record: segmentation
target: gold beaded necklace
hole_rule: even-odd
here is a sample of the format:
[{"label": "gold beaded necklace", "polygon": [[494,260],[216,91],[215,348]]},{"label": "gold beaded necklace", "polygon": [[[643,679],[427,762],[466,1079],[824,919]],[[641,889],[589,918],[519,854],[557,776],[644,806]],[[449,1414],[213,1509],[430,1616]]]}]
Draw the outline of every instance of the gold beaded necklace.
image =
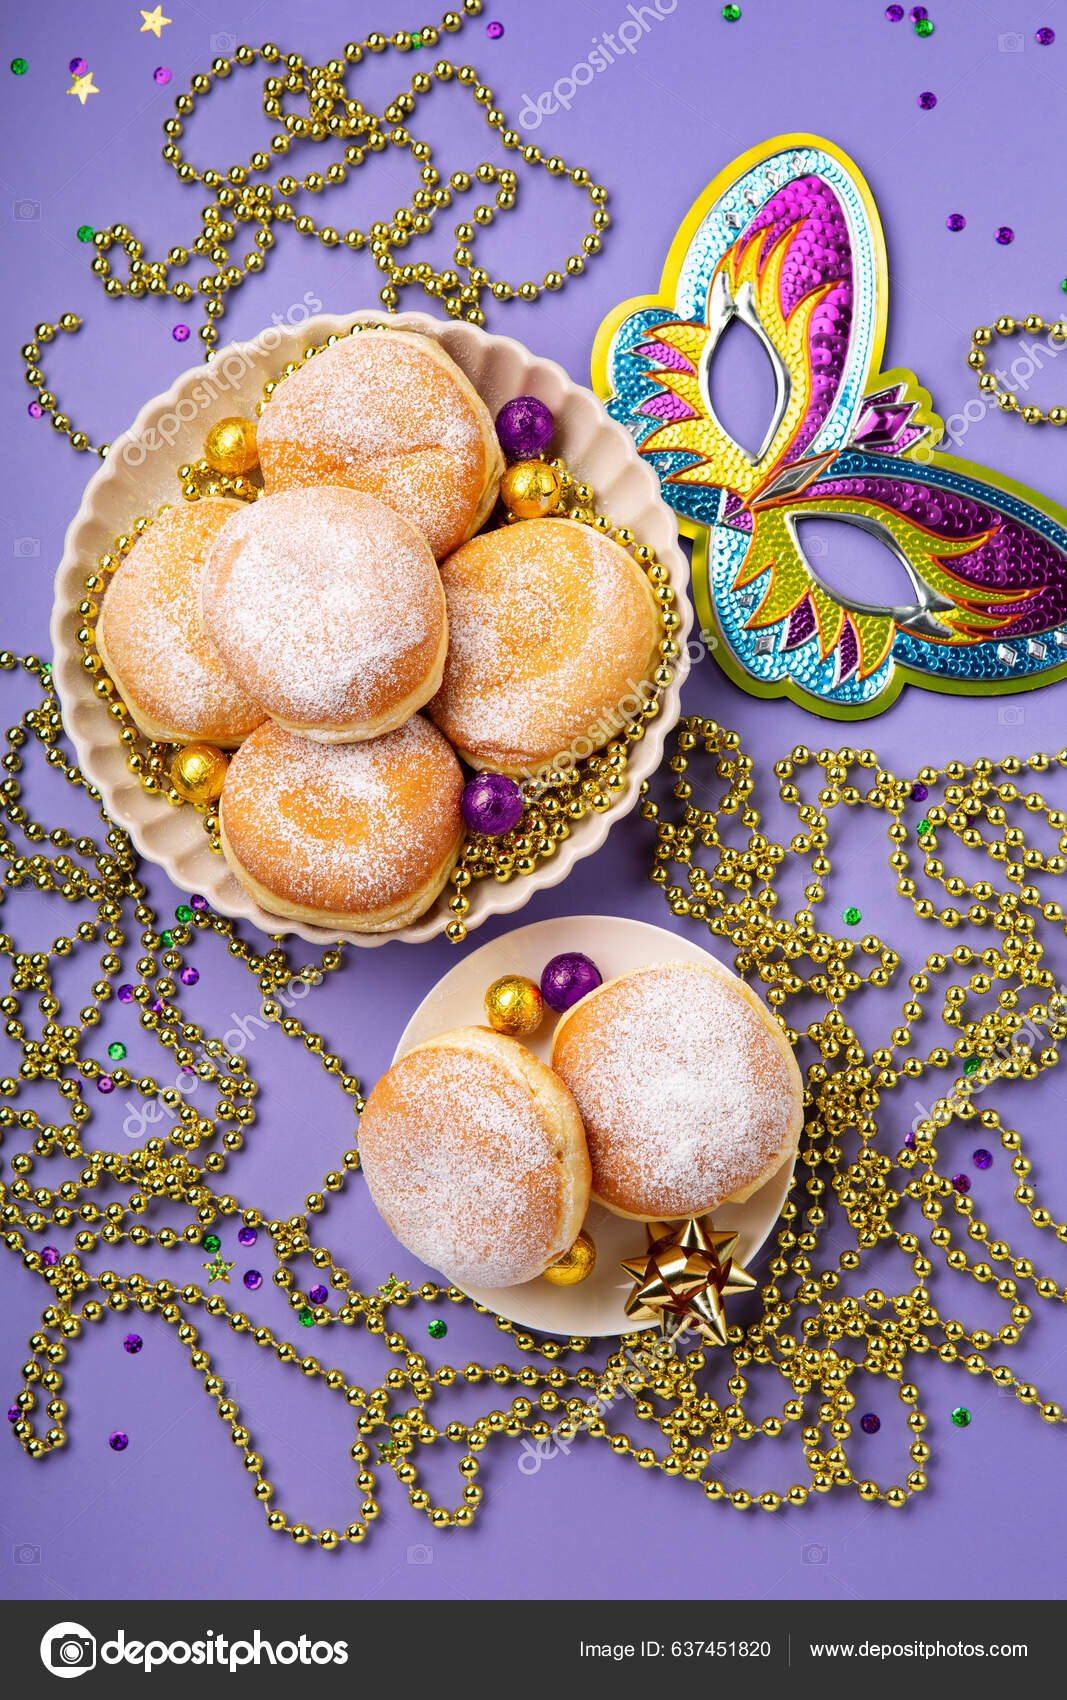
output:
[{"label": "gold beaded necklace", "polygon": [[[325,246],[369,251],[383,277],[378,299],[389,312],[396,312],[403,290],[416,288],[440,303],[447,315],[485,325],[483,299],[535,301],[543,290],[553,292],[583,272],[588,258],[600,252],[602,233],[610,226],[606,190],[592,182],[585,167],[569,167],[560,155],[547,156],[512,127],[473,67],[438,59],[429,70],[416,71],[379,117],[347,94],[344,76],[368,55],[428,51],[482,10],[482,0],[464,0],[463,11],[446,12],[439,27],[385,36],[375,31],[321,67],[306,65],[300,54],[283,54],[277,45],[239,46],[231,58],[215,58],[208,73],[193,75],[188,92],[175,98],[175,116],[165,121],[163,157],[183,184],[201,183],[215,197],[201,212],[202,229],[189,248],[173,245],[166,260],[146,260],[143,244],[123,222],[96,233],[93,269],[111,298],[171,295],[181,304],[201,300],[206,321],[197,332],[210,359],[230,295],[250,277],[263,271],[281,225]],[[507,282],[476,263],[477,234],[520,203],[519,172],[486,160],[443,181],[429,144],[414,137],[407,124],[421,97],[452,81],[468,89],[503,148],[517,156],[516,165],[568,181],[587,195],[592,207],[590,230],[577,251],[537,281]],[[270,70],[263,84],[263,114],[277,125],[265,147],[227,168],[197,167],[186,160],[179,144],[186,120],[214,85],[259,61]],[[420,167],[420,186],[391,219],[343,232],[296,210],[293,198],[302,191],[319,197],[346,183],[349,173],[391,146],[411,155]],[[41,350],[58,332],[77,332],[82,320],[68,311],[54,323],[41,322],[22,352],[36,405],[76,449],[106,457],[108,444],[96,448],[59,405],[43,371]],[[453,264],[438,272],[428,261],[409,262],[403,251],[434,229],[436,218],[475,185],[495,192],[454,228]],[[296,141],[343,145],[341,156],[322,172],[282,176],[276,184],[257,183]],[[230,251],[242,224],[254,233],[249,251],[236,263]],[[196,257],[211,265],[194,283],[172,278]],[[114,276],[109,253],[118,246],[127,256],[126,277]],[[307,116],[285,109],[287,99],[307,100]]]},{"label": "gold beaded necklace", "polygon": [[[653,874],[675,914],[699,921],[734,946],[736,966],[759,983],[783,1022],[790,998],[815,995],[828,1009],[805,1030],[821,1056],[808,1070],[806,1130],[755,1321],[728,1327],[729,1364],[702,1349],[642,1360],[636,1334],[595,1363],[587,1339],[541,1340],[497,1316],[521,1361],[434,1367],[392,1317],[418,1303],[469,1303],[457,1289],[396,1279],[364,1293],[311,1228],[360,1166],[354,1141],[289,1219],[269,1219],[218,1184],[256,1118],[256,1086],[243,1060],[184,1016],[176,1000],[183,952],[196,933],[216,933],[257,979],[266,1016],[319,1060],[360,1114],[360,1081],[277,996],[296,973],[278,942],[260,955],[226,918],[184,905],[165,936],[143,889],[127,834],[108,823],[105,844],[33,821],[19,799],[24,747],[37,742],[72,784],[99,798],[62,752],[60,719],[47,667],[31,655],[21,666],[45,685],[44,699],[9,730],[0,795],[6,884],[94,902],[98,918],[30,956],[0,935],[12,988],[0,1004],[23,1064],[0,1088],[11,1099],[22,1080],[54,1082],[70,1120],[51,1123],[35,1111],[0,1107],[0,1130],[28,1136],[0,1187],[3,1244],[51,1289],[15,1401],[14,1434],[30,1457],[41,1458],[67,1441],[62,1365],[86,1324],[133,1308],[172,1327],[238,1450],[271,1529],[326,1548],[363,1541],[379,1512],[378,1477],[383,1466],[407,1489],[410,1504],[438,1527],[470,1525],[482,1500],[479,1455],[492,1440],[526,1441],[540,1461],[584,1436],[740,1509],[788,1510],[835,1488],[897,1508],[926,1487],[931,1450],[912,1361],[933,1350],[1061,1423],[1064,1412],[1004,1361],[1032,1320],[1025,1293],[1059,1305],[1065,1288],[1012,1251],[938,1169],[935,1138],[955,1118],[997,1133],[1018,1181],[1014,1195],[1034,1225],[1067,1243],[1067,1226],[1038,1203],[1020,1134],[972,1098],[996,1079],[1037,1079],[1055,1064],[1067,1027],[1067,1001],[1044,962],[1041,923],[1063,930],[1063,910],[1035,882],[1064,873],[1067,817],[1015,785],[1020,773],[1067,766],[1067,753],[992,763],[921,770],[922,786],[948,782],[917,828],[925,876],[954,900],[940,910],[919,892],[902,820],[912,785],[879,767],[874,751],[796,749],[776,767],[782,802],[796,809],[802,829],[788,850],[765,835],[753,799],[757,775],[736,734],[697,718],[682,722],[671,762],[678,816],[667,820],[647,789],[642,810],[658,834]],[[345,1527],[316,1530],[278,1509],[264,1458],[191,1318],[199,1307],[343,1399],[354,1412],[358,1514]],[[893,1041],[865,1054],[843,1008],[862,985],[888,986],[900,957],[872,934],[857,944],[818,930],[813,916],[829,872],[830,812],[843,804],[889,815],[890,867],[916,914],[953,929],[965,918],[1001,936],[981,954],[962,944],[913,975]],[[182,1101],[173,1133],[124,1154],[83,1148],[91,1112],[75,1081],[99,1079],[106,1065],[83,1052],[120,971],[127,904],[142,932],[135,999],[143,1028],[219,1093],[213,1116]],[[319,1331],[359,1325],[384,1338],[397,1363],[374,1388],[365,1388],[200,1285],[87,1269],[88,1256],[123,1242],[178,1252],[218,1226],[242,1224],[270,1237],[275,1279],[301,1326]],[[853,1384],[865,1376],[891,1384],[904,1407],[909,1469],[884,1487],[849,1461]],[[725,1485],[714,1460],[750,1439],[799,1431],[807,1476],[783,1493]],[[899,1215],[910,1201],[920,1208],[929,1249],[996,1292],[1009,1316],[994,1333],[946,1314],[933,1302],[933,1258]],[[959,1073],[895,1155],[876,1145],[878,1107],[896,1086],[954,1067]],[[78,1024],[64,1023],[49,964],[101,939],[108,949]],[[938,847],[938,833],[984,847],[1017,892],[947,874]],[[898,1292],[844,1293],[841,1282],[880,1246],[896,1247],[911,1273]],[[435,1503],[420,1481],[421,1448],[456,1448],[460,1487],[455,1505]],[[809,860],[808,905],[790,921],[774,917],[776,873],[793,855]],[[471,1422],[433,1418],[456,1382],[499,1388],[503,1401]],[[941,1013],[953,1043],[906,1055],[932,990],[945,981]],[[303,1255],[328,1281],[337,1306],[313,1305],[289,1265]],[[1031,848],[1010,813],[1041,815],[1060,841],[1053,855]],[[785,1382],[780,1409],[754,1418],[745,1404],[751,1380]],[[711,761],[723,795],[713,808],[692,803],[699,761]],[[843,1215],[855,1244],[819,1261],[833,1207]],[[638,1445],[611,1411],[621,1403],[659,1435],[659,1445]],[[816,758],[824,776],[818,805],[802,803],[795,777]],[[157,1080],[112,1068],[114,1085],[168,1102]],[[36,1244],[51,1230],[76,1230],[72,1249],[49,1264]],[[51,1188],[33,1182],[38,1163],[74,1163],[73,1177]],[[142,1221],[163,1201],[188,1214],[184,1226],[151,1228]],[[953,1240],[952,1215],[985,1254],[976,1261]],[[738,819],[749,834],[744,849],[727,846],[719,832]],[[995,1008],[977,1016],[970,1006],[1001,980]],[[97,1205],[92,1195],[104,1186],[122,1188],[125,1202]],[[37,992],[41,1032],[30,1032],[25,997]],[[1021,1012],[1013,983],[1030,988],[1039,1000]],[[341,966],[341,949],[322,953],[322,974]],[[44,1396],[49,1428],[39,1433],[33,1415]],[[868,791],[853,783],[854,769],[874,774]],[[701,848],[715,854],[714,868],[694,865]],[[44,852],[19,854],[15,833]],[[673,863],[689,886],[669,883]]]}]

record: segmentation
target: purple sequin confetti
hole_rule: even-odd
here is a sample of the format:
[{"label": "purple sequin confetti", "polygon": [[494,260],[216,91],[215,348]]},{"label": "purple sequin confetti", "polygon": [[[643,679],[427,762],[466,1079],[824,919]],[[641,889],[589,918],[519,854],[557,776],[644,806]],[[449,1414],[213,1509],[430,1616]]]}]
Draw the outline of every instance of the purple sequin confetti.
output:
[{"label": "purple sequin confetti", "polygon": [[181,982],[187,986],[192,986],[196,984],[200,977],[199,971],[194,966],[188,966],[182,969],[180,976]]},{"label": "purple sequin confetti", "polygon": [[168,84],[171,79],[172,74],[169,68],[165,66],[158,66],[153,73],[154,81],[160,85]]},{"label": "purple sequin confetti", "polygon": [[887,20],[894,23],[902,20],[904,16],[904,8],[900,5],[894,4],[888,6],[885,12],[885,16]]},{"label": "purple sequin confetti", "polygon": [[864,1433],[871,1434],[878,1432],[881,1426],[880,1418],[875,1413],[866,1413],[861,1417],[860,1426]]},{"label": "purple sequin confetti", "polygon": [[7,1415],[9,1423],[14,1423],[18,1422],[21,1413],[16,1405],[12,1405],[8,1411]]},{"label": "purple sequin confetti", "polygon": [[75,57],[69,63],[69,71],[73,78],[84,74],[86,70],[86,61],[80,57]]},{"label": "purple sequin confetti", "polygon": [[1051,45],[1055,40],[1055,32],[1053,28],[1045,26],[1040,28],[1036,31],[1035,38],[1036,42],[1042,46]]},{"label": "purple sequin confetti", "polygon": [[263,1276],[258,1270],[250,1269],[243,1275],[243,1282],[246,1288],[250,1290],[257,1290],[262,1284]]},{"label": "purple sequin confetti", "polygon": [[202,911],[207,909],[208,905],[207,899],[200,894],[193,894],[190,899],[191,905],[194,910]]},{"label": "purple sequin confetti", "polygon": [[932,110],[937,104],[937,95],[932,91],[923,91],[918,97],[918,104],[921,109],[926,110]]},{"label": "purple sequin confetti", "polygon": [[326,1301],[328,1297],[328,1289],[323,1285],[317,1285],[309,1291],[309,1300],[316,1305],[323,1305]]},{"label": "purple sequin confetti", "polygon": [[966,219],[964,215],[960,213],[951,213],[946,220],[946,226],[950,231],[955,232],[963,230],[966,225]]},{"label": "purple sequin confetti", "polygon": [[904,1145],[909,1149],[913,1149],[915,1145],[915,1135],[913,1131],[909,1130],[904,1137]]},{"label": "purple sequin confetti", "polygon": [[238,1231],[237,1238],[239,1243],[243,1246],[250,1246],[256,1243],[257,1237],[257,1230],[249,1226],[244,1226]]},{"label": "purple sequin confetti", "polygon": [[127,984],[119,986],[117,993],[119,1001],[126,1003],[133,1001],[134,995],[133,987]]},{"label": "purple sequin confetti", "polygon": [[39,402],[35,401],[28,404],[27,410],[30,416],[34,418],[39,418],[43,416],[43,409]]},{"label": "purple sequin confetti", "polygon": [[173,327],[172,334],[174,340],[181,342],[188,340],[190,335],[190,327],[182,322]]},{"label": "purple sequin confetti", "polygon": [[973,1152],[973,1161],[976,1168],[983,1171],[988,1169],[992,1166],[993,1160],[993,1155],[988,1149],[980,1148]]},{"label": "purple sequin confetti", "polygon": [[123,1343],[123,1347],[126,1352],[131,1355],[135,1355],[141,1351],[143,1344],[143,1338],[135,1333],[131,1333],[124,1337]]},{"label": "purple sequin confetti", "polygon": [[115,1452],[120,1452],[126,1449],[129,1443],[127,1433],[120,1431],[113,1431],[109,1437],[109,1445]]},{"label": "purple sequin confetti", "polygon": [[928,796],[928,790],[926,786],[918,782],[912,786],[910,795],[912,800],[921,802],[926,800]]},{"label": "purple sequin confetti", "polygon": [[497,21],[491,21],[486,26],[486,35],[491,39],[496,40],[501,38],[504,33],[504,25]]},{"label": "purple sequin confetti", "polygon": [[998,228],[995,239],[999,245],[1009,245],[1014,239],[1014,231],[1011,227],[1003,226]]},{"label": "purple sequin confetti", "polygon": [[105,1075],[100,1077],[96,1083],[98,1091],[106,1095],[114,1091],[115,1085],[114,1080],[110,1077]]},{"label": "purple sequin confetti", "polygon": [[59,1261],[59,1253],[56,1247],[50,1246],[46,1246],[42,1249],[41,1256],[41,1262],[46,1267],[54,1267]]},{"label": "purple sequin confetti", "polygon": [[913,6],[910,11],[910,17],[913,22],[920,22],[928,19],[928,9],[922,6]]},{"label": "purple sequin confetti", "polygon": [[953,1176],[951,1183],[953,1188],[958,1192],[962,1194],[969,1192],[971,1184],[970,1179],[965,1173],[960,1172]]}]

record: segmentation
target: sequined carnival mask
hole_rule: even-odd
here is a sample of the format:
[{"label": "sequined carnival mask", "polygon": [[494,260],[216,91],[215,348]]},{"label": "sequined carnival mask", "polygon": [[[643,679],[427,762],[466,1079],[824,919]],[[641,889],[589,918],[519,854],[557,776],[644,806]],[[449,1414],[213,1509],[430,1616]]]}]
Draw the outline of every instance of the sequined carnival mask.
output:
[{"label": "sequined carnival mask", "polygon": [[[718,661],[735,681],[754,695],[787,696],[808,709],[839,718],[869,716],[890,705],[906,683],[943,691],[986,693],[1031,688],[1067,674],[1067,512],[1022,486],[935,449],[944,429],[913,372],[881,369],[888,302],[884,236],[868,185],[848,157],[823,139],[799,135],[777,138],[745,154],[716,178],[690,210],[671,246],[659,295],[625,301],[601,325],[593,350],[593,383],[660,477],[663,494],[695,541],[693,575],[697,613]],[[841,598],[806,555],[798,527],[807,518],[848,522],[882,539],[905,569],[913,594],[898,605]],[[720,423],[711,401],[709,371],[720,338],[734,318],[756,334],[773,363],[776,395],[773,416],[758,453],[743,449]]]}]

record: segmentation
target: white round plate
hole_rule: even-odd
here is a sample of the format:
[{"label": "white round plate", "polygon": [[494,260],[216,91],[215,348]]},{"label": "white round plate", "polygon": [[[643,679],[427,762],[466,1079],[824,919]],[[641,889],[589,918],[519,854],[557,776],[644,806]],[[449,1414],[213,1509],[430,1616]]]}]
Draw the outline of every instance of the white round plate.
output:
[{"label": "white round plate", "polygon": [[[554,918],[519,928],[468,954],[438,982],[414,1012],[397,1046],[393,1062],[419,1043],[460,1025],[485,1025],[484,996],[491,983],[506,973],[521,973],[538,982],[546,962],[563,951],[582,951],[595,962],[605,980],[655,961],[705,962],[711,954],[696,943],[665,929],[629,918],[591,915]],[[540,1279],[494,1290],[457,1283],[470,1297],[517,1324],[556,1335],[613,1336],[638,1330],[623,1308],[633,1283],[620,1267],[621,1260],[641,1254],[646,1244],[643,1225],[617,1216],[593,1202],[585,1222],[597,1248],[597,1262],[591,1277],[574,1287],[559,1287]],[[789,1188],[795,1161],[791,1158],[751,1197],[742,1204],[724,1205],[714,1213],[715,1228],[739,1232],[737,1260],[747,1264],[761,1248],[776,1223]],[[547,1064],[557,1016],[549,1010],[540,1030],[524,1043]]]},{"label": "white round plate", "polygon": [[[119,535],[131,533],[135,519],[178,499],[177,467],[200,457],[206,432],[222,416],[253,413],[267,379],[278,377],[288,361],[300,362],[305,348],[347,333],[355,322],[383,318],[377,311],[312,317],[302,324],[268,330],[251,342],[222,348],[209,364],[190,368],[164,393],[147,402],[128,431],[116,439],[105,462],[90,480],[66,538],[64,555],[57,572],[51,628],[55,682],[66,727],[82,770],[99,789],[109,817],[128,831],[140,853],[163,868],[180,890],[202,893],[221,914],[248,920],[269,934],[296,934],[324,948],[339,936],[357,946],[376,947],[395,939],[415,944],[442,933],[451,921],[450,886],[418,921],[390,933],[361,933],[282,918],[265,910],[238,884],[222,857],[211,852],[200,815],[146,794],[129,768],[106,703],[96,693],[76,637],[85,575]],[[600,848],[612,827],[636,805],[642,781],[658,768],[666,738],[678,717],[680,689],[689,667],[688,639],[692,621],[686,559],[679,546],[674,514],[661,497],[658,476],[640,456],[628,431],[610,418],[600,400],[552,361],[538,357],[511,338],[494,335],[468,323],[406,312],[387,322],[435,338],[464,371],[494,415],[511,396],[534,392],[552,409],[556,420],[555,446],[573,471],[593,486],[600,509],[655,549],[675,591],[680,656],[656,716],[630,754],[624,790],[611,810],[583,817],[554,856],[528,875],[503,883],[488,878],[471,886],[466,925],[470,932],[491,916],[516,910],[539,891],[562,881],[577,861]]]}]

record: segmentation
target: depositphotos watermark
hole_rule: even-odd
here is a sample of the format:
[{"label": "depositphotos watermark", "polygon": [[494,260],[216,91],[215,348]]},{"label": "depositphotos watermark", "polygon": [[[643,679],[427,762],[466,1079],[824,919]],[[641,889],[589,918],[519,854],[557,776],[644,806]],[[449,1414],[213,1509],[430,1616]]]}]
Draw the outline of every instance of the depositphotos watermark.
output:
[{"label": "depositphotos watermark", "polygon": [[322,309],[322,301],[311,291],[306,291],[302,301],[292,304],[285,313],[272,315],[272,326],[261,333],[254,342],[234,345],[218,352],[207,365],[204,377],[166,413],[122,445],[118,458],[131,467],[140,466],[149,455],[161,447],[171,447],[177,439],[183,427],[225,394],[236,389],[251,370],[262,353],[272,351],[280,345],[285,330],[295,328]]},{"label": "depositphotos watermark", "polygon": [[[295,974],[285,987],[277,990],[259,1015],[231,1011],[230,1018],[233,1024],[220,1038],[225,1052],[239,1058],[260,1032],[268,1032],[294,1004],[309,995],[312,988],[322,983],[321,971],[308,969]],[[122,1128],[126,1137],[132,1141],[142,1141],[149,1127],[167,1117],[178,1120],[186,1098],[208,1080],[217,1078],[217,1069],[203,1074],[190,1064],[184,1064],[177,1073],[171,1088],[161,1088],[159,1096],[140,1103],[128,1097]]]},{"label": "depositphotos watermark", "polygon": [[127,1639],[124,1629],[119,1629],[114,1637],[100,1644],[92,1633],[79,1623],[65,1622],[52,1626],[41,1639],[40,1656],[45,1668],[55,1676],[70,1679],[87,1673],[100,1663],[111,1666],[127,1664],[147,1675],[164,1663],[226,1669],[231,1673],[249,1665],[301,1665],[306,1666],[343,1665],[348,1663],[348,1643],[344,1640],[333,1642],[301,1635],[295,1640],[266,1640],[257,1629],[251,1639],[232,1639],[210,1630],[197,1639],[172,1641]]},{"label": "depositphotos watermark", "polygon": [[536,98],[524,95],[517,122],[527,131],[537,130],[545,117],[562,109],[569,110],[579,90],[592,82],[595,76],[606,71],[624,54],[634,54],[653,25],[666,19],[676,11],[679,0],[652,0],[651,4],[628,4],[627,15],[610,31],[593,38],[593,46],[587,58],[576,63],[567,75],[559,78]]}]

